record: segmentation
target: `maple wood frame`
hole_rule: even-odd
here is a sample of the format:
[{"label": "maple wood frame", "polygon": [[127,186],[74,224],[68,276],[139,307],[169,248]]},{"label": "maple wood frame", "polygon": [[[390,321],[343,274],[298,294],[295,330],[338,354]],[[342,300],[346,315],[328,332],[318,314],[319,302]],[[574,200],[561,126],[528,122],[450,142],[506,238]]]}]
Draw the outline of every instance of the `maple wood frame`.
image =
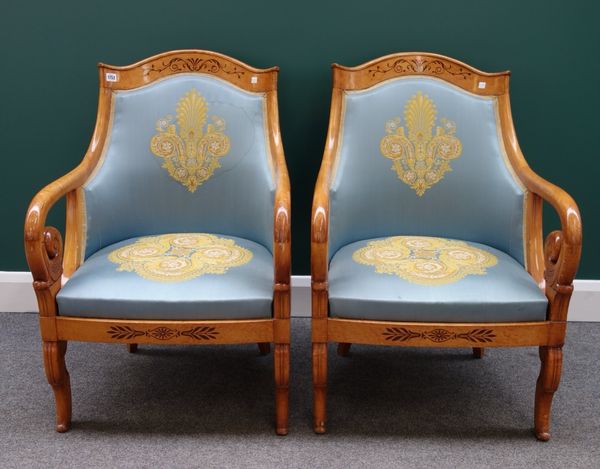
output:
[{"label": "maple wood frame", "polygon": [[[163,53],[124,67],[99,64],[100,87],[97,119],[90,145],[82,161],[75,169],[42,189],[33,199],[27,211],[24,234],[26,257],[33,276],[33,285],[38,303],[44,362],[47,379],[54,391],[56,404],[56,431],[65,433],[71,426],[71,403],[70,380],[64,360],[68,340],[127,343],[130,352],[135,352],[138,343],[165,344],[215,344],[258,343],[261,354],[269,353],[269,344],[274,341],[275,407],[276,433],[284,436],[288,431],[288,384],[289,380],[291,235],[290,228],[290,186],[279,127],[277,92],[278,68],[258,69],[221,54],[199,50],[181,50]],[[274,276],[272,318],[255,320],[197,321],[96,319],[59,316],[56,300],[57,292],[83,261],[84,225],[82,187],[98,164],[107,137],[113,90],[133,89],[178,73],[206,74],[226,81],[245,90],[264,94],[266,106],[266,126],[276,185],[273,240]],[[66,196],[66,222],[64,250],[61,235],[57,229],[45,225],[48,211],[62,196]]]},{"label": "maple wood frame", "polygon": [[[398,53],[379,58],[353,68],[333,64],[333,86],[329,127],[323,159],[314,194],[311,223],[312,356],[313,368],[314,432],[324,434],[326,419],[327,364],[327,342],[338,342],[338,354],[347,355],[351,343],[403,346],[472,347],[475,358],[482,358],[484,347],[539,346],[541,368],[536,387],[534,429],[537,438],[546,442],[549,438],[550,413],[552,399],[560,381],[568,306],[573,289],[572,283],[580,260],[582,232],[580,213],[575,202],[565,191],[541,178],[530,169],[519,147],[512,119],[509,98],[509,72],[487,73],[445,56],[428,53]],[[344,92],[365,89],[387,80],[407,76],[427,76],[446,81],[476,95],[496,96],[503,143],[509,160],[516,174],[526,188],[525,217],[526,268],[548,298],[547,320],[538,322],[508,323],[424,323],[357,320],[330,318],[328,314],[328,259],[329,191],[334,163],[339,146]],[[551,232],[543,243],[542,220],[543,200],[553,206],[560,218],[561,230]]]}]

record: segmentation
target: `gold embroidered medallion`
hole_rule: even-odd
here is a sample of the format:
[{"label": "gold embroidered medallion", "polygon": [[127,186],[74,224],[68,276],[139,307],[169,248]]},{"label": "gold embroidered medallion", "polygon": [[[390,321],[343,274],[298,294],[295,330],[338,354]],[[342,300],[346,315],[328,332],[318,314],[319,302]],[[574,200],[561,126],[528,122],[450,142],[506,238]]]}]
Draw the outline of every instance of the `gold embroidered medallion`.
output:
[{"label": "gold embroidered medallion", "polygon": [[222,118],[215,116],[211,117],[212,122],[206,126],[208,107],[204,98],[197,90],[193,89],[179,100],[176,107],[177,125],[173,124],[173,116],[168,115],[158,120],[156,127],[158,133],[153,136],[150,145],[152,153],[163,160],[162,167],[166,169],[171,177],[186,187],[190,192],[194,192],[203,183],[211,177],[216,169],[220,167],[219,158],[225,156],[230,148],[229,138],[224,134],[225,122]]},{"label": "gold embroidered medallion", "polygon": [[119,265],[116,271],[123,271],[134,272],[145,279],[166,282],[174,282],[187,280],[206,274],[225,274],[229,268],[243,265],[249,262],[253,256],[251,251],[236,244],[232,239],[220,238],[214,235],[199,233],[185,233],[183,234],[171,234],[141,238],[134,243],[112,251],[108,257],[110,261]]},{"label": "gold embroidered medallion", "polygon": [[414,189],[418,196],[422,196],[425,191],[443,179],[445,173],[452,170],[449,162],[461,156],[462,148],[460,140],[454,135],[456,128],[455,123],[444,118],[440,119],[441,126],[435,126],[437,112],[434,102],[427,96],[419,92],[406,103],[404,114],[404,118],[406,129],[400,125],[402,120],[398,117],[386,122],[385,128],[387,135],[380,142],[380,150],[382,155],[392,160],[393,164],[392,168],[401,180]]},{"label": "gold embroidered medallion", "polygon": [[357,263],[374,266],[377,273],[394,274],[412,283],[423,285],[439,285],[457,282],[468,275],[486,275],[486,268],[497,264],[497,257],[487,251],[468,245],[466,242],[433,237],[398,236],[370,242],[353,253],[353,260]]}]

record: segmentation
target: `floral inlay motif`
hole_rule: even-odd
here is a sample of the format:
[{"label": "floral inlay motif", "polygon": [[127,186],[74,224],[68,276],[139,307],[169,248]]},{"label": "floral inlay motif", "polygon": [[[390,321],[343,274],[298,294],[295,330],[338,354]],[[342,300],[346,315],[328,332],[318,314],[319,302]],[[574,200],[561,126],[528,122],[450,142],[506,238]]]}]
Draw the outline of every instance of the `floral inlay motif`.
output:
[{"label": "floral inlay motif", "polygon": [[177,126],[173,121],[173,115],[168,115],[158,120],[155,127],[158,133],[153,136],[150,145],[152,153],[163,160],[162,167],[166,169],[171,177],[186,187],[190,192],[194,192],[203,183],[211,177],[216,169],[220,167],[219,159],[227,154],[230,148],[229,138],[223,133],[225,129],[225,122],[221,117],[211,116],[212,123],[206,125],[208,109],[205,99],[197,90],[193,89],[179,100],[176,108]]},{"label": "floral inlay motif", "polygon": [[456,126],[453,122],[444,118],[440,119],[441,126],[435,126],[437,112],[434,102],[427,96],[419,92],[408,101],[405,107],[404,114],[405,127],[400,125],[401,121],[400,116],[386,122],[385,128],[387,135],[380,142],[380,150],[382,155],[392,160],[393,164],[392,168],[401,180],[415,190],[417,196],[422,196],[425,191],[443,179],[445,173],[452,170],[449,162],[461,156],[462,148],[460,140],[455,136]]},{"label": "floral inlay motif", "polygon": [[388,327],[382,334],[386,340],[393,342],[406,342],[418,338],[429,340],[433,342],[438,343],[459,339],[474,343],[491,343],[497,337],[492,329],[474,329],[461,333],[456,333],[440,328],[429,331],[420,332],[407,329],[403,327]]},{"label": "floral inlay motif", "polygon": [[472,75],[467,69],[442,59],[437,58],[435,59],[418,56],[414,58],[400,58],[392,62],[387,62],[383,64],[377,64],[376,67],[368,70],[373,77],[379,74],[385,74],[392,71],[398,74],[413,74],[448,75],[461,78],[465,80]]},{"label": "floral inlay motif", "polygon": [[[125,271],[134,272],[145,279],[164,282],[174,282],[187,280],[206,274],[225,274],[229,268],[243,265],[249,262],[253,256],[251,251],[238,245],[231,239],[220,238],[214,235],[199,233],[182,233],[140,238],[135,242],[111,252],[107,258],[118,265],[117,271]],[[155,335],[169,334],[161,330],[155,330]]]},{"label": "floral inlay motif", "polygon": [[468,275],[486,275],[486,268],[497,264],[497,257],[482,249],[471,246],[461,241],[432,237],[398,236],[370,242],[364,247],[354,252],[353,259],[357,263],[374,266],[377,273],[388,274],[393,274],[412,283],[423,285],[439,285],[457,282]]},{"label": "floral inlay motif", "polygon": [[165,341],[182,336],[186,336],[198,340],[209,340],[216,339],[219,333],[215,327],[207,326],[198,326],[182,331],[177,329],[173,329],[165,326],[160,326],[152,329],[142,330],[135,329],[129,326],[117,325],[119,326],[111,326],[107,331],[108,335],[113,339],[122,340],[131,340],[143,336],[151,337],[156,339]]},{"label": "floral inlay motif", "polygon": [[150,68],[145,68],[144,75],[147,76],[153,73],[161,73],[167,70],[173,72],[206,72],[215,74],[223,72],[229,75],[236,75],[238,79],[246,72],[234,65],[232,65],[218,60],[214,58],[184,57],[174,57],[167,61],[163,61],[161,65],[152,64]]}]

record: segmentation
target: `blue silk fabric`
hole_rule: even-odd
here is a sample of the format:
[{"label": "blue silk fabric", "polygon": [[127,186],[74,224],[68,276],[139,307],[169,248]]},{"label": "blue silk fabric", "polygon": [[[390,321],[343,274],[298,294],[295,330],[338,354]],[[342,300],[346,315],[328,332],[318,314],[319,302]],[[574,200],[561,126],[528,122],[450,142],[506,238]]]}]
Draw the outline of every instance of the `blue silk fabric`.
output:
[{"label": "blue silk fabric", "polygon": [[58,293],[57,300],[60,315],[80,317],[159,320],[218,320],[268,318],[272,317],[271,310],[274,280],[272,255],[265,247],[252,241],[227,235],[218,236],[234,240],[236,244],[251,251],[253,256],[247,264],[230,268],[225,274],[205,274],[188,280],[176,282],[164,282],[145,279],[134,272],[117,271],[118,265],[109,260],[108,256],[112,251],[135,242],[140,238],[129,239],[103,248],[87,259]]},{"label": "blue silk fabric", "polygon": [[[507,253],[524,266],[523,229],[524,191],[511,173],[501,145],[495,106],[496,98],[476,96],[435,78],[418,77],[393,80],[363,91],[345,93],[341,145],[334,168],[334,174],[330,190],[330,211],[329,256],[333,257],[339,249],[355,241],[385,236],[404,235],[438,236],[482,243]],[[411,187],[401,180],[392,168],[392,161],[381,154],[380,140],[386,136],[385,124],[389,120],[400,116],[402,126],[408,126],[404,116],[405,105],[419,92],[432,99],[437,109],[436,127],[442,125],[440,121],[443,117],[456,123],[456,137],[462,142],[462,155],[450,161],[451,171],[419,197]],[[359,290],[366,293],[366,287]]]},{"label": "blue silk fabric", "polygon": [[394,274],[376,273],[374,266],[359,264],[352,259],[353,253],[374,239],[370,239],[352,243],[339,250],[331,260],[329,274],[329,305],[331,317],[366,320],[425,322],[508,322],[541,321],[546,320],[547,299],[531,277],[515,259],[499,250],[477,243],[466,244],[492,253],[497,258],[497,264],[486,268],[485,275],[468,275],[457,282],[434,286],[412,283]]},{"label": "blue silk fabric", "polygon": [[[263,94],[246,92],[218,78],[195,74],[180,74],[138,89],[115,92],[113,99],[114,108],[105,150],[99,168],[84,186],[86,221],[86,237],[85,258],[108,245],[137,236],[184,232],[222,233],[247,239],[260,244],[271,251],[273,232],[274,183],[266,135]],[[218,159],[220,165],[209,179],[200,185],[193,193],[176,180],[162,167],[163,159],[154,155],[150,148],[152,138],[157,132],[157,121],[170,114],[177,123],[177,104],[192,88],[204,97],[208,108],[206,116],[207,125],[214,115],[225,121],[224,133],[230,140],[230,149],[226,155]]]}]

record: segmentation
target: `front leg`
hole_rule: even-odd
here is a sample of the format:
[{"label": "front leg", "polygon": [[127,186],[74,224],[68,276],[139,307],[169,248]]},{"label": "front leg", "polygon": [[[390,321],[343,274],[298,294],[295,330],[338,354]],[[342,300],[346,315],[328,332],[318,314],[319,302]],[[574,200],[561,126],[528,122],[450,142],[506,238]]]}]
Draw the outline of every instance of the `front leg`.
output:
[{"label": "front leg", "polygon": [[71,408],[72,410],[70,379],[65,363],[65,356],[67,345],[67,341],[59,341],[53,342],[43,341],[43,354],[46,377],[54,392],[56,407],[56,431],[62,433],[69,430],[71,423]]},{"label": "front leg", "polygon": [[276,394],[276,434],[282,436],[287,435],[288,431],[289,405],[289,376],[290,348],[290,344],[280,344],[276,343],[274,353],[275,386]]},{"label": "front leg", "polygon": [[549,427],[550,429],[550,418],[552,401],[554,393],[558,388],[560,382],[563,356],[562,350],[562,346],[543,346],[539,348],[539,353],[541,361],[541,368],[536,387],[534,421],[535,419],[535,433],[538,440],[547,442],[550,438]]},{"label": "front leg", "polygon": [[326,430],[326,411],[327,389],[327,343],[317,343],[313,342],[312,347],[312,367],[313,381],[313,404],[314,432],[318,434],[323,434]]}]

